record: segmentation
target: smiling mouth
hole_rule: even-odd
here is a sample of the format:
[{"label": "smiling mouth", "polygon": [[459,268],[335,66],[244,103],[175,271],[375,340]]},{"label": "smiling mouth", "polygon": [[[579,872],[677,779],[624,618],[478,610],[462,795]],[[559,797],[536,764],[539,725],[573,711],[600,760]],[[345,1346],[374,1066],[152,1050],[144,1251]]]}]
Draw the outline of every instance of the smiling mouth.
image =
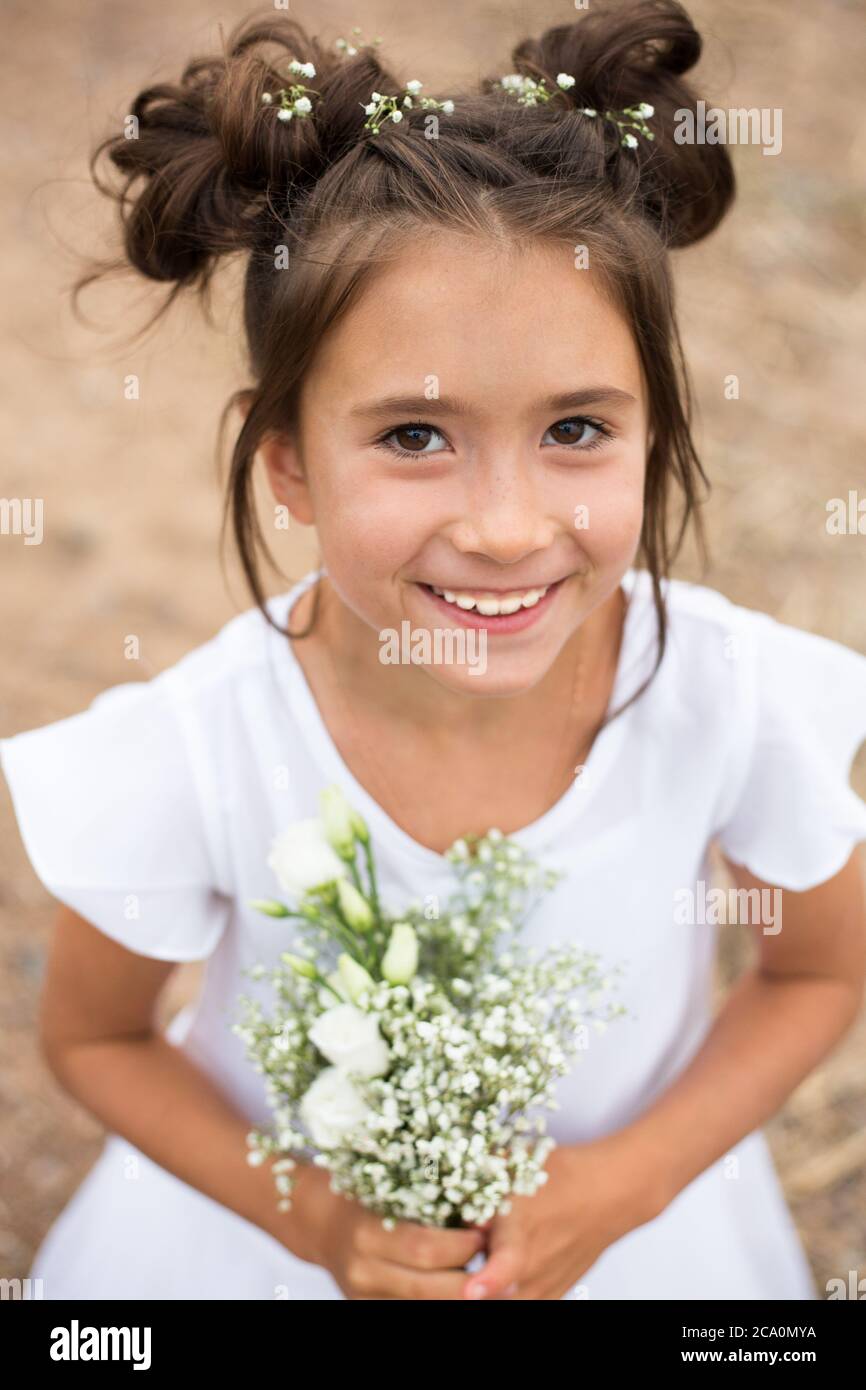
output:
[{"label": "smiling mouth", "polygon": [[547,585],[496,592],[484,589],[470,590],[450,589],[418,581],[418,585],[444,613],[449,613],[460,626],[485,627],[501,633],[518,632],[533,624],[550,605],[564,582],[564,578]]},{"label": "smiling mouth", "polygon": [[421,585],[448,603],[463,611],[474,611],[483,616],[496,616],[513,614],[522,609],[532,608],[541,601],[554,585],[495,593],[485,590],[454,590],[441,588],[430,584]]}]

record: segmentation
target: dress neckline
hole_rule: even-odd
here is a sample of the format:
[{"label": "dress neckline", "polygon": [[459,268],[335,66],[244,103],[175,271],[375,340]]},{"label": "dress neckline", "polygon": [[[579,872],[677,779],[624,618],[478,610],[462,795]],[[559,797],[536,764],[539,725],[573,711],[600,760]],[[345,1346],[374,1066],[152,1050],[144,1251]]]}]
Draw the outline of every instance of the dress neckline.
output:
[{"label": "dress neckline", "polygon": [[[265,622],[265,639],[270,667],[304,735],[306,747],[323,772],[322,787],[335,782],[366,821],[375,843],[390,843],[404,859],[409,857],[430,871],[451,870],[445,855],[420,843],[398,825],[348,767],[328,730],[306,675],[293,650],[291,641]],[[509,838],[532,853],[552,842],[564,825],[584,814],[622,747],[640,699],[599,730],[583,765],[584,771],[548,809],[530,823],[509,833]],[[620,581],[627,600],[617,664],[606,713],[616,709],[649,674],[656,656],[656,640],[640,647],[638,636],[654,616],[649,572],[630,568]],[[265,601],[273,620],[286,629],[295,603],[328,570],[323,566],[310,571],[287,591]]]}]

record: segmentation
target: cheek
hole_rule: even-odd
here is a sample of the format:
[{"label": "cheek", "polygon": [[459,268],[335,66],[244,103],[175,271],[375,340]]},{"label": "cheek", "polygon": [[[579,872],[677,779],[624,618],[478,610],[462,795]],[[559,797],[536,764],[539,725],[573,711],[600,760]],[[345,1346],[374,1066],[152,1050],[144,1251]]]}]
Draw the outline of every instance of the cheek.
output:
[{"label": "cheek", "polygon": [[313,500],[317,533],[324,562],[334,576],[343,575],[347,587],[363,587],[365,583],[390,578],[420,550],[430,535],[432,511],[411,484],[400,481],[368,477],[360,481],[332,474],[315,488]]},{"label": "cheek", "polygon": [[567,489],[569,519],[574,528],[575,541],[599,565],[608,559],[615,561],[634,548],[640,536],[643,519],[644,459],[641,451],[636,450],[611,459],[600,465],[577,470]]}]

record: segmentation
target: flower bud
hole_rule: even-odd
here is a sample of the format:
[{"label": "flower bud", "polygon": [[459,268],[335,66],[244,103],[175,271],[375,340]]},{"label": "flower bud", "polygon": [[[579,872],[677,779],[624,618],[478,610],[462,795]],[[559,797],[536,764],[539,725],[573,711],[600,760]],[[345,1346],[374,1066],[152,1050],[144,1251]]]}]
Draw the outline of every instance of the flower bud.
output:
[{"label": "flower bud", "polygon": [[265,899],[253,899],[248,901],[249,905],[259,911],[273,917],[282,918],[290,915],[289,910],[286,906],[275,900]]},{"label": "flower bud", "polygon": [[416,973],[418,962],[418,945],[416,933],[409,923],[396,923],[393,928],[387,949],[382,964],[383,977],[391,984],[407,984]]},{"label": "flower bud", "polygon": [[306,959],[293,954],[289,952],[283,952],[281,958],[286,964],[290,965],[293,971],[299,975],[308,978],[316,978],[317,971],[314,963]]},{"label": "flower bud", "polygon": [[336,786],[331,786],[320,792],[320,807],[325,836],[332,847],[344,859],[352,859],[354,852],[354,842],[355,836],[352,810],[340,788]]},{"label": "flower bud", "polygon": [[366,990],[372,991],[375,987],[375,982],[367,970],[356,961],[347,953],[342,953],[338,959],[338,969],[343,985],[349,996],[350,1002],[357,1002],[361,995]]},{"label": "flower bud", "polygon": [[346,1002],[351,1002],[350,996],[344,978],[338,970],[331,973],[327,976],[327,982],[333,991],[337,994]]},{"label": "flower bud", "polygon": [[370,929],[374,924],[374,917],[369,904],[366,899],[353,884],[346,880],[339,880],[337,884],[338,898],[340,909],[347,923],[352,927],[362,932]]}]

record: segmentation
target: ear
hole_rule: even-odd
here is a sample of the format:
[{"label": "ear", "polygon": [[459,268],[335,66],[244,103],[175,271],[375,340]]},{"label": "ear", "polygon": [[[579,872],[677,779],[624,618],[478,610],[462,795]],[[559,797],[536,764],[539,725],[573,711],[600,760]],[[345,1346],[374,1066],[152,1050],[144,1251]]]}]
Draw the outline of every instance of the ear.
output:
[{"label": "ear", "polygon": [[[291,516],[302,525],[314,525],[313,509],[305,474],[294,440],[287,434],[266,436],[260,443],[257,452],[263,459],[272,494],[278,503],[286,506]],[[255,393],[249,391],[239,394],[237,405],[245,421],[253,403]]]},{"label": "ear", "polygon": [[293,519],[303,525],[310,526],[315,524],[314,510],[304,467],[294,439],[287,435],[269,436],[262,441],[259,447],[269,481],[272,494],[277,502],[286,506]]}]

